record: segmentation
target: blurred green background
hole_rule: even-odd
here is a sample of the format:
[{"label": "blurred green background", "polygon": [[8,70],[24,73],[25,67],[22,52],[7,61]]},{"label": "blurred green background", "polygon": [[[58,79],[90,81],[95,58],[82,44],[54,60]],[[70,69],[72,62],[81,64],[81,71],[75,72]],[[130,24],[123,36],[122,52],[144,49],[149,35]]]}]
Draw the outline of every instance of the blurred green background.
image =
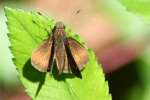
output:
[{"label": "blurred green background", "polygon": [[[31,100],[25,93],[17,77],[17,72],[14,65],[12,61],[13,56],[9,49],[10,44],[7,35],[8,31],[7,29],[6,20],[4,12],[4,7],[7,6],[14,8],[20,8],[29,11],[39,11],[44,14],[48,16],[52,16],[55,20],[61,20],[72,27],[73,30],[81,35],[89,47],[94,50],[99,61],[103,66],[104,71],[106,74],[106,78],[109,83],[110,91],[113,100],[149,100],[150,98],[150,50],[149,46],[150,40],[150,28],[149,30],[150,22],[150,0],[102,0],[78,0],[71,2],[68,0],[61,0],[63,1],[55,0],[44,0],[2,0],[0,3],[0,100]],[[77,14],[76,12],[80,10]]]},{"label": "blurred green background", "polygon": [[8,32],[7,27],[5,21],[6,23],[6,19],[3,11],[3,7],[1,5],[0,10],[0,23],[1,21],[0,26],[1,24],[0,31],[0,38],[1,36],[0,43],[0,63],[1,61],[0,66],[1,66],[0,69],[1,73],[0,71],[0,82],[1,86],[7,87],[8,84],[8,86],[11,85],[15,85],[17,81],[16,82],[17,78],[17,76],[16,78],[17,73],[15,69],[15,66],[12,61],[12,57],[13,57],[9,49],[9,45],[10,45],[7,35]]}]

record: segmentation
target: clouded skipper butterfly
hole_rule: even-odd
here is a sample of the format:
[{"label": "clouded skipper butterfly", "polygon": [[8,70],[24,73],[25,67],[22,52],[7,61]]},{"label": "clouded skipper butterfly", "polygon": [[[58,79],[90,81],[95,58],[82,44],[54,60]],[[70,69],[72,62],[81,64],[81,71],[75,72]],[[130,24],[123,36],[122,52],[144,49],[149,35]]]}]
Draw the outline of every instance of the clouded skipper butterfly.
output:
[{"label": "clouded skipper butterfly", "polygon": [[72,38],[68,38],[66,37],[65,28],[64,24],[61,22],[57,22],[52,31],[52,32],[51,36],[42,43],[37,49],[33,51],[31,59],[31,62],[34,67],[35,68],[40,71],[43,72],[47,72],[48,70],[52,71],[53,69],[54,68],[52,66],[55,61],[57,66],[58,72],[59,74],[66,73],[71,73],[77,76],[78,77],[82,78],[82,76],[80,72],[84,67],[84,66],[88,61],[88,57],[86,49],[78,42],[74,39]]}]

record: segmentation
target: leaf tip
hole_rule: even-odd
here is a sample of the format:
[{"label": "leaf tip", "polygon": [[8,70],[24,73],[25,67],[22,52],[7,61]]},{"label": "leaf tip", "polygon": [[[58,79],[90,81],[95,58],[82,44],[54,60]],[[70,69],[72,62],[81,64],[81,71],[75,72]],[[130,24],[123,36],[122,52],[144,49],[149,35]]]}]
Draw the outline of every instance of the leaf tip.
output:
[{"label": "leaf tip", "polygon": [[9,12],[10,11],[14,9],[7,7],[9,6],[5,6],[4,9],[5,12]]},{"label": "leaf tip", "polygon": [[14,12],[15,10],[7,6],[5,7],[4,8],[5,16],[8,17],[10,13]]}]

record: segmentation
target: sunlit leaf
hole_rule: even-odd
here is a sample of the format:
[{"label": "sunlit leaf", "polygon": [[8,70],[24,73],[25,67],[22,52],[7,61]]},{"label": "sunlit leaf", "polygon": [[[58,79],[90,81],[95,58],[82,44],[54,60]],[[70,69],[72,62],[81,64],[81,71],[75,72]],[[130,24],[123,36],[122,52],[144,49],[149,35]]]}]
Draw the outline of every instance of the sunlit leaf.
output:
[{"label": "sunlit leaf", "polygon": [[[16,10],[9,8],[5,8],[6,17],[7,17],[9,33],[8,35],[11,43],[11,48],[10,46],[13,56],[14,54],[14,58],[13,60],[16,66],[19,73],[19,77],[26,91],[31,97],[31,98],[39,100],[111,100],[111,96],[109,93],[108,84],[105,80],[105,78],[101,67],[102,66],[97,63],[95,55],[92,50],[88,49],[87,50],[89,57],[89,61],[86,65],[84,70],[82,72],[82,79],[80,79],[76,77],[72,77],[63,75],[58,77],[53,77],[56,75],[51,75],[48,73],[44,73],[40,72],[33,68],[31,64],[30,59],[32,52],[44,39],[46,39],[51,32],[50,32],[53,27],[55,23],[55,21],[51,19],[34,12],[25,12],[21,10]],[[80,38],[72,32],[71,33],[70,29],[66,28],[66,31],[67,35],[72,37],[83,44]],[[37,24],[33,23],[33,21],[37,23]]]}]

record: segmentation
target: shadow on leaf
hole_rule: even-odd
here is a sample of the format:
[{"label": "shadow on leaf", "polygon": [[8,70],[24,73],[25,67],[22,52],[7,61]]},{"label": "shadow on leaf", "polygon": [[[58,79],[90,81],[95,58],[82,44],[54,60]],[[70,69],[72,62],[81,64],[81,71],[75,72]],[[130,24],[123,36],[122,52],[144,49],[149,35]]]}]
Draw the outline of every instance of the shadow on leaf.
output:
[{"label": "shadow on leaf", "polygon": [[[42,72],[39,71],[34,68],[31,64],[31,59],[28,59],[24,66],[23,71],[23,76],[30,81],[35,82],[39,82],[39,85],[36,92],[35,97],[37,97],[39,93],[41,88],[42,88],[42,84],[43,85],[45,81],[46,73]],[[70,79],[75,77],[75,75],[71,74],[66,73],[68,74],[63,74],[59,75],[58,70],[56,66],[56,63],[54,63],[52,71],[52,74],[55,80],[60,81],[65,81],[66,78],[70,78]]]},{"label": "shadow on leaf", "polygon": [[33,82],[39,82],[39,85],[36,92],[35,97],[37,96],[40,91],[40,88],[41,90],[43,83],[44,85],[46,73],[40,72],[34,68],[31,64],[31,59],[28,59],[25,65],[24,64],[23,72],[23,76],[27,79]]},{"label": "shadow on leaf", "polygon": [[54,63],[52,71],[53,76],[55,80],[60,81],[65,81],[66,78],[70,78],[70,79],[75,77],[75,75],[67,73],[63,73],[60,75],[59,76],[59,72],[57,68],[56,63]]}]

